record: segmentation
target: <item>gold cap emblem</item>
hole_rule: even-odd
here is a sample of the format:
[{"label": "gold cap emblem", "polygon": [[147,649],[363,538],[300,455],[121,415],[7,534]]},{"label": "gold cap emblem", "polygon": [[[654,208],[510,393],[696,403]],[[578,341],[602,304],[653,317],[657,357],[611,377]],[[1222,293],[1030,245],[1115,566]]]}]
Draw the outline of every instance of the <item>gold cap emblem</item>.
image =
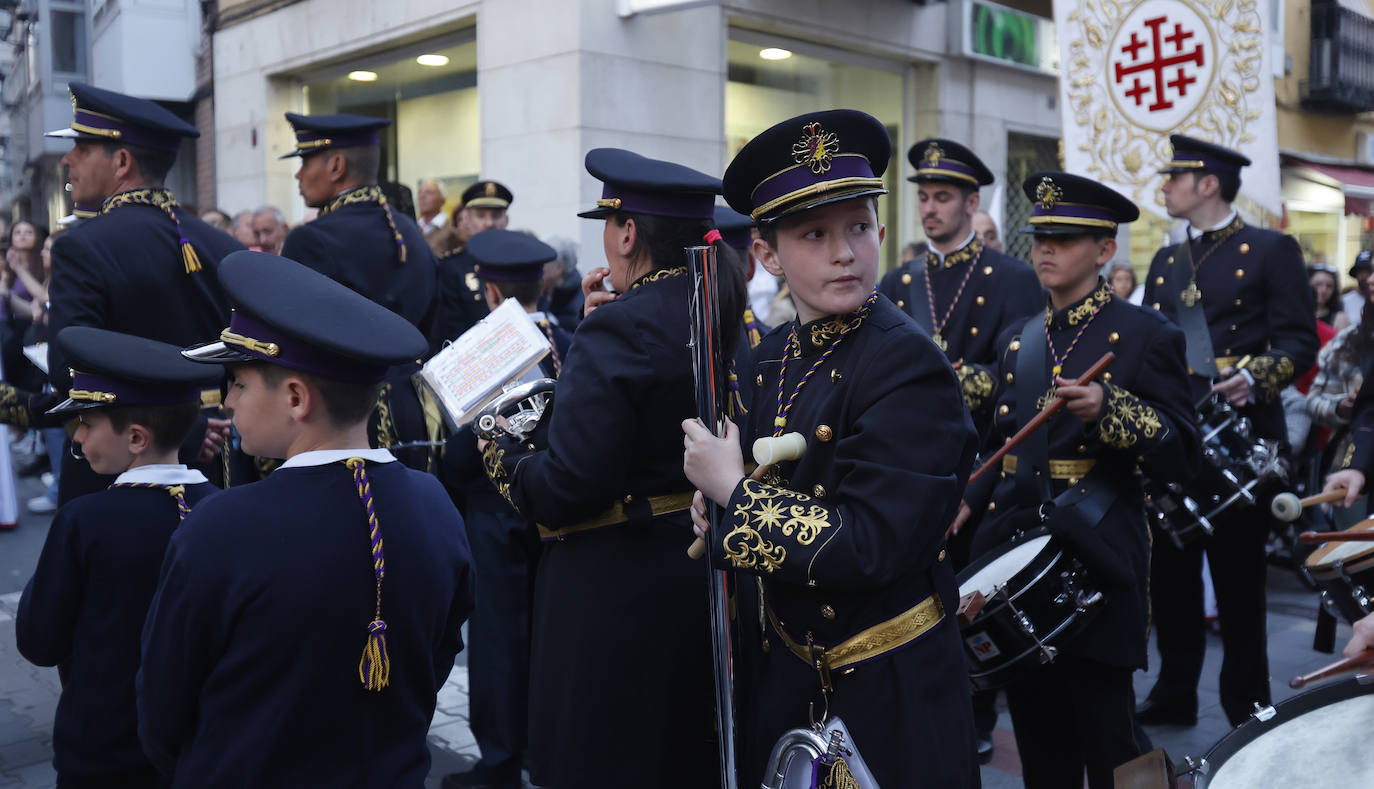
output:
[{"label": "gold cap emblem", "polygon": [[826,132],[818,121],[804,126],[802,138],[792,146],[793,159],[797,164],[809,166],[812,172],[818,175],[830,170],[832,157],[838,152],[838,138],[834,132]]},{"label": "gold cap emblem", "polygon": [[937,143],[931,142],[926,148],[923,156],[922,165],[923,168],[938,168],[941,160],[944,156],[944,152]]},{"label": "gold cap emblem", "polygon": [[493,197],[497,196],[497,185],[493,182],[487,182],[485,186],[485,197]]},{"label": "gold cap emblem", "polygon": [[1036,194],[1036,202],[1045,210],[1052,210],[1058,202],[1063,199],[1063,190],[1056,186],[1050,177],[1044,176],[1037,187]]}]

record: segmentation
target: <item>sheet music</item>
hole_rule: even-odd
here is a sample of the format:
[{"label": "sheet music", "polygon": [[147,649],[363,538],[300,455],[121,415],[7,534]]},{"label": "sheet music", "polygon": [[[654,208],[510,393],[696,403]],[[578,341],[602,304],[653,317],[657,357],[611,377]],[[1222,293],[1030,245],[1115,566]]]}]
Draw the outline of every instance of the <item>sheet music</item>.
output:
[{"label": "sheet music", "polygon": [[419,373],[421,379],[433,392],[455,427],[466,424],[492,399],[502,391],[504,385],[527,375],[550,350],[549,341],[515,299],[507,299],[489,315],[430,359]]}]

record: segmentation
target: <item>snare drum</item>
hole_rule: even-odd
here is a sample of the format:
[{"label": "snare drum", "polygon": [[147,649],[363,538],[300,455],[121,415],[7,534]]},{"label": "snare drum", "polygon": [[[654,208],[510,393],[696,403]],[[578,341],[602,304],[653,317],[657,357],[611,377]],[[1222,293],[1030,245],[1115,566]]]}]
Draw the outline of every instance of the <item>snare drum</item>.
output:
[{"label": "snare drum", "polygon": [[1103,597],[1091,583],[1085,568],[1060,547],[1042,527],[980,558],[958,575],[960,598],[978,590],[987,600],[970,624],[960,627],[973,686],[979,690],[1006,685],[1023,671],[1054,659],[1059,645],[1083,630],[1100,608]]},{"label": "snare drum", "polygon": [[1361,679],[1353,678],[1309,690],[1260,712],[1224,736],[1198,764],[1192,780],[1195,789],[1255,789],[1259,787],[1283,787],[1289,789],[1374,786],[1374,747],[1369,747],[1367,734],[1374,719],[1374,684],[1362,684]]},{"label": "snare drum", "polygon": [[1146,514],[1148,523],[1165,536],[1180,550],[1187,545],[1213,533],[1213,527],[1193,499],[1186,495],[1178,483],[1159,483],[1147,479],[1144,485]]},{"label": "snare drum", "polygon": [[[1352,623],[1372,612],[1369,592],[1374,591],[1374,541],[1334,541],[1321,546],[1310,555],[1303,564],[1303,572],[1321,591],[1321,601],[1324,608]],[[1361,523],[1346,531],[1366,532],[1374,529],[1374,523]]]}]

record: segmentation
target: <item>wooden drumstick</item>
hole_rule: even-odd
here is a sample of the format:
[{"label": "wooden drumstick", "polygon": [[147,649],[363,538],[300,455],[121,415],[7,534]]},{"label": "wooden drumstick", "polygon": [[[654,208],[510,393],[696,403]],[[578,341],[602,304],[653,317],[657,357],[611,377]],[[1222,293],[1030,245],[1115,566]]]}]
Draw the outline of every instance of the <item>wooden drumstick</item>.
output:
[{"label": "wooden drumstick", "polygon": [[1315,544],[1327,542],[1348,541],[1374,541],[1374,529],[1368,528],[1374,525],[1374,518],[1368,518],[1343,531],[1327,532],[1305,531],[1298,535],[1298,540],[1306,544]]},{"label": "wooden drumstick", "polygon": [[[1000,462],[1004,456],[1025,440],[1028,436],[1045,423],[1064,406],[1065,401],[1056,396],[1037,414],[1033,417],[991,456],[968,478],[969,484],[975,481]],[[1073,382],[1073,386],[1084,386],[1091,382],[1115,360],[1115,354],[1109,351],[1101,357],[1081,376]]]},{"label": "wooden drumstick", "polygon": [[1289,683],[1290,688],[1299,689],[1312,682],[1330,677],[1335,675],[1368,667],[1374,666],[1374,649],[1367,649],[1365,652],[1354,657],[1335,661],[1312,672],[1294,677]]},{"label": "wooden drumstick", "polygon": [[1271,513],[1281,521],[1289,522],[1297,520],[1302,510],[1308,507],[1342,500],[1347,492],[1345,488],[1337,488],[1327,492],[1299,499],[1294,494],[1287,492],[1278,494],[1271,503]]},{"label": "wooden drumstick", "polygon": [[[775,437],[770,436],[758,438],[753,444],[752,452],[758,466],[748,478],[755,481],[761,480],[771,468],[781,462],[799,459],[805,451],[805,438],[800,432],[791,432]],[[698,536],[689,547],[687,553],[691,559],[701,559],[706,553],[706,542]]]}]

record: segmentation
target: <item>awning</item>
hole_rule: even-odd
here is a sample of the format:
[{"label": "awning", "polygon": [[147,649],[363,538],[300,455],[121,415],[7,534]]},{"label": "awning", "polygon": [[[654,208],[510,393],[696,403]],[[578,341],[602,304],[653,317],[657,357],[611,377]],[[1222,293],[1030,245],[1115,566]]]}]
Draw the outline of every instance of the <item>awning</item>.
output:
[{"label": "awning", "polygon": [[1374,168],[1369,168],[1321,163],[1284,154],[1280,162],[1285,170],[1297,169],[1302,177],[1340,189],[1345,197],[1345,215],[1373,216],[1374,203]]}]

